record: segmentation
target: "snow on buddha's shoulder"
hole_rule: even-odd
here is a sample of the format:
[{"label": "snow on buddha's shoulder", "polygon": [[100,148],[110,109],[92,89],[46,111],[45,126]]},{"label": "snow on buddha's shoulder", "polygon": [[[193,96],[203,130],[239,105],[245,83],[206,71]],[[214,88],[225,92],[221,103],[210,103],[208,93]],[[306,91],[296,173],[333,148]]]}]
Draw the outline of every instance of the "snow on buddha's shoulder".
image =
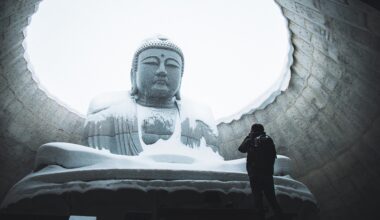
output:
[{"label": "snow on buddha's shoulder", "polygon": [[130,93],[127,91],[119,91],[115,92],[110,92],[101,94],[92,99],[91,103],[90,103],[87,115],[93,114],[97,114],[96,113],[107,109],[111,107],[120,103],[127,103],[131,101]]},{"label": "snow on buddha's shoulder", "polygon": [[214,130],[216,130],[216,123],[212,112],[210,108],[205,104],[187,98],[183,98],[179,101],[177,101],[178,105],[181,110],[181,114],[195,121],[201,121],[209,125]]}]

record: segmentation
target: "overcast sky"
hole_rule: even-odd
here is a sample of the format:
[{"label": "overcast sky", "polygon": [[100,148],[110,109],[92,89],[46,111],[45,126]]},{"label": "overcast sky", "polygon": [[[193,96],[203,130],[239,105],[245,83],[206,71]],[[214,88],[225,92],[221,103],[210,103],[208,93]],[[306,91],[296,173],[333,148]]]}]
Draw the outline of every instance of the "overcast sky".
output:
[{"label": "overcast sky", "polygon": [[245,107],[269,88],[282,77],[284,67],[287,63],[289,45],[286,24],[280,10],[274,1],[262,0],[141,0],[45,0],[40,3],[39,8],[27,30],[26,45],[31,65],[42,86],[52,95],[79,113],[86,114],[89,102],[96,95],[104,92],[130,89],[130,72],[132,56],[141,41],[157,34],[166,35],[182,48],[185,58],[185,68],[181,92],[183,96],[210,105],[216,119],[234,114]]}]

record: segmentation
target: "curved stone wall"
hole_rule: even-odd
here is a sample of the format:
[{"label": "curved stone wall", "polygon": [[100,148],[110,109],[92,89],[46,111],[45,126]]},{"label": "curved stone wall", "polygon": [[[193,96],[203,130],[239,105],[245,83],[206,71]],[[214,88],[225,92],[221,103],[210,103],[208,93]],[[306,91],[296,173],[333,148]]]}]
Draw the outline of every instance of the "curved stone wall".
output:
[{"label": "curved stone wall", "polygon": [[26,35],[25,28],[29,23],[31,15],[35,12],[38,5],[38,1],[21,0],[19,1],[9,0],[0,2],[0,180],[0,200],[4,197],[7,190],[17,181],[31,171],[33,164],[36,149],[41,145],[48,142],[59,141],[79,143],[81,138],[81,131],[84,121],[82,118],[68,110],[47,95],[39,86],[28,67],[27,62],[24,56],[25,52],[23,45],[23,41]]},{"label": "curved stone wall", "polygon": [[[228,159],[243,157],[236,149],[249,130],[251,124],[255,122],[263,123],[270,135],[274,138],[279,153],[290,156],[295,163],[296,177],[307,184],[316,196],[320,204],[322,219],[376,219],[377,198],[380,194],[380,168],[379,164],[380,154],[380,120],[379,115],[380,87],[377,86],[380,81],[380,12],[359,0],[276,0],[288,19],[294,48],[294,63],[291,68],[292,75],[289,87],[285,92],[276,98],[275,102],[251,115],[245,115],[240,120],[218,125],[222,141],[222,154]],[[29,172],[33,163],[35,151],[41,144],[54,141],[80,143],[83,119],[65,108],[48,96],[41,90],[28,67],[24,56],[25,50],[22,44],[25,34],[24,30],[38,5],[38,0],[6,0],[0,2],[0,171],[0,200],[13,184]]]},{"label": "curved stone wall", "polygon": [[270,135],[274,138],[279,153],[287,155],[294,160],[295,168],[295,176],[308,185],[320,203],[322,219],[378,219],[377,206],[377,199],[380,195],[380,134],[380,89],[379,85],[380,81],[380,12],[360,1],[344,0],[276,0],[289,22],[289,28],[292,34],[292,43],[295,48],[294,63],[291,68],[292,73],[289,88],[270,105],[265,108],[229,124],[219,124],[218,128],[223,140],[223,155],[230,159],[242,157],[236,149],[249,131],[250,125],[255,122],[263,123]]}]

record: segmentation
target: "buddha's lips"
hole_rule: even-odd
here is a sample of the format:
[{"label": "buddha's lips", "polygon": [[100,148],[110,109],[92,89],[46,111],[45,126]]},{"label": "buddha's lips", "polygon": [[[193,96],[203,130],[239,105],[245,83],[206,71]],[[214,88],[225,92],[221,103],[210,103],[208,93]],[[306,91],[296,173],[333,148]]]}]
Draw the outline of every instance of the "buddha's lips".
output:
[{"label": "buddha's lips", "polygon": [[164,84],[167,85],[168,84],[167,80],[163,79],[157,79],[159,80],[155,80],[154,83],[160,84]]}]

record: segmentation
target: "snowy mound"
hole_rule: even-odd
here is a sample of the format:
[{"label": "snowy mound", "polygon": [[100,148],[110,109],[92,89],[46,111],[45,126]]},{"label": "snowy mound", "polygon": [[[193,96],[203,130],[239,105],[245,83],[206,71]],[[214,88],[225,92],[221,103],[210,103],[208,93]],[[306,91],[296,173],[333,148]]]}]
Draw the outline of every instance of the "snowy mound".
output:
[{"label": "snowy mound", "polygon": [[[165,185],[160,185],[160,190],[171,191],[186,189],[195,193],[212,190],[218,190],[224,194],[228,194],[232,192],[249,195],[250,191],[248,179],[245,168],[245,159],[226,161],[209,148],[193,148],[183,147],[174,155],[165,150],[165,146],[148,148],[138,156],[131,156],[117,155],[79,145],[64,143],[49,143],[40,147],[37,154],[34,172],[28,175],[13,187],[2,204],[3,208],[22,200],[35,198],[47,194],[60,195],[66,193],[85,193],[94,189],[105,189],[110,190],[131,189],[148,190],[136,185],[118,185],[120,181],[132,181],[133,183],[157,180],[163,181]],[[290,198],[316,203],[315,199],[306,186],[288,176],[275,177],[276,190],[278,194],[285,195]],[[289,174],[290,170],[290,159],[279,155],[276,172]]]},{"label": "snowy mound", "polygon": [[[163,144],[165,142],[159,142],[153,146],[149,146],[138,156],[129,156],[112,154],[108,151],[94,149],[80,145],[56,142],[46,144],[40,147],[37,153],[35,166],[34,170],[37,171],[50,165],[58,165],[67,169],[88,170],[92,170],[97,169],[101,170],[112,169],[135,169],[174,170],[205,171],[228,173],[234,173],[246,175],[245,158],[226,161],[218,154],[212,151],[212,149],[207,147],[189,148],[184,146],[175,148],[175,154],[172,146]],[[275,175],[291,175],[291,160],[287,157],[278,154],[275,164]]]}]

